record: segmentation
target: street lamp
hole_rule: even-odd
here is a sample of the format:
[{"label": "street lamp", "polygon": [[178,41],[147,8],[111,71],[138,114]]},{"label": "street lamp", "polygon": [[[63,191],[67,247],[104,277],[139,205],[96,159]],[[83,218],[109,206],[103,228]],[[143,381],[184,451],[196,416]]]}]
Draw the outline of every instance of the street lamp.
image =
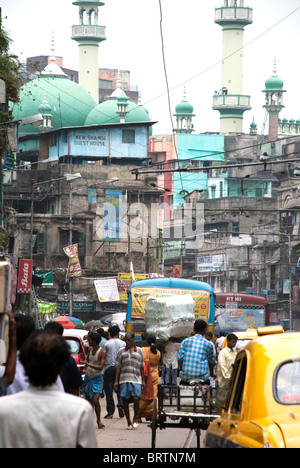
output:
[{"label": "street lamp", "polygon": [[119,179],[118,177],[114,177],[114,178],[109,179],[104,182],[109,183],[115,182],[120,180]]},{"label": "street lamp", "polygon": [[288,249],[289,269],[289,312],[290,330],[294,329],[293,328],[292,317],[292,282],[291,263],[291,236],[288,234],[279,232],[280,235],[285,235],[288,239]]},{"label": "street lamp", "polygon": [[12,123],[17,122],[17,123],[21,123],[23,125],[31,125],[37,128],[39,128],[43,123],[43,118],[41,114],[35,114],[35,115],[27,117],[17,121],[12,121]]}]

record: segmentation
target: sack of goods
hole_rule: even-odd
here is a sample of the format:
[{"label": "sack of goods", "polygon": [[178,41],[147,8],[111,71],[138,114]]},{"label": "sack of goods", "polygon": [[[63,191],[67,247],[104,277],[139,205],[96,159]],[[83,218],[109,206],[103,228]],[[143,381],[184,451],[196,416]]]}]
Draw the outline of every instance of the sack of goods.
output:
[{"label": "sack of goods", "polygon": [[153,334],[158,338],[166,341],[172,337],[177,338],[189,336],[193,330],[195,319],[195,303],[191,295],[187,294],[180,296],[175,296],[156,298],[151,296],[147,300],[145,308],[145,314],[146,330],[148,334]]}]

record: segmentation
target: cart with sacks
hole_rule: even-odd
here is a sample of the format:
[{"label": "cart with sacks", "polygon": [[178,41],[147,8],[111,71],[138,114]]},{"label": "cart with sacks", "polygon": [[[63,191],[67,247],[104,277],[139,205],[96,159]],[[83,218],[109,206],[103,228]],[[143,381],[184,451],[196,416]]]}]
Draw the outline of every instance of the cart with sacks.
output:
[{"label": "cart with sacks", "polygon": [[[209,381],[204,381],[200,379],[193,379],[186,382],[177,382],[177,385],[167,383],[158,385],[158,397],[154,401],[152,420],[150,425],[151,431],[151,447],[156,448],[156,437],[158,429],[175,428],[183,428],[195,431],[197,440],[197,447],[200,448],[200,436],[201,430],[206,430],[211,422],[215,419],[219,417],[213,403],[215,396],[215,389],[211,386]],[[191,335],[195,320],[195,303],[191,295],[187,295],[156,298],[149,297],[145,309],[145,317],[147,332],[155,335],[159,342],[165,342],[170,338],[184,338]]]}]

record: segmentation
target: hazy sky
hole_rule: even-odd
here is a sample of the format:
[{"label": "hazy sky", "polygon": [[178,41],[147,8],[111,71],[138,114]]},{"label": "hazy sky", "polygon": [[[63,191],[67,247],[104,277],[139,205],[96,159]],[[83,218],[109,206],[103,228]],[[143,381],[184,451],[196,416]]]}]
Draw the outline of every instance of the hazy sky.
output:
[{"label": "hazy sky", "polygon": [[[185,85],[187,99],[194,107],[194,124],[196,133],[219,131],[219,113],[212,110],[212,96],[221,86],[222,28],[214,23],[214,9],[223,5],[223,0],[161,0],[162,20],[159,0],[104,0],[105,5],[99,8],[99,24],[106,26],[107,40],[99,45],[99,67],[129,70],[131,74],[131,85],[136,85],[141,93],[142,103],[148,108],[151,119],[159,122],[154,128],[154,133],[170,132],[172,127],[167,96],[167,90],[162,53],[162,42],[160,28],[162,27],[167,76],[170,92],[171,115],[175,114],[175,107],[182,99]],[[244,132],[248,133],[250,124],[254,116],[260,133],[265,115],[263,91],[265,80],[272,75],[274,58],[276,56],[278,75],[284,82],[284,107],[279,117],[300,118],[300,63],[298,54],[300,41],[300,0],[245,0],[245,6],[253,7],[253,24],[246,27],[244,34],[244,72],[243,93],[251,96],[252,110],[244,113]],[[79,23],[78,7],[73,5],[71,0],[1,0],[3,25],[13,40],[11,51],[25,61],[28,56],[50,55],[52,30],[55,36],[55,54],[63,57],[65,67],[78,70],[78,44],[71,40],[71,26]]]}]

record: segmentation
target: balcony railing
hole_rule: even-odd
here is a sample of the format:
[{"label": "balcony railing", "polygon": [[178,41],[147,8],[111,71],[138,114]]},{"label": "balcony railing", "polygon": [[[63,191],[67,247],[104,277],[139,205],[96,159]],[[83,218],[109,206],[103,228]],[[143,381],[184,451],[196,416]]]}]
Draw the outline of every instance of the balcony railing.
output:
[{"label": "balcony railing", "polygon": [[252,8],[244,7],[222,7],[215,9],[215,22],[220,24],[228,22],[234,22],[247,24],[251,24],[253,20],[253,12]]},{"label": "balcony railing", "polygon": [[85,39],[85,38],[90,39],[101,41],[106,39],[106,28],[105,26],[95,25],[74,25],[76,26],[72,26],[72,39],[76,40]]},{"label": "balcony railing", "polygon": [[213,108],[240,108],[247,109],[251,108],[250,105],[250,96],[246,95],[228,94],[218,94],[213,96]]}]

